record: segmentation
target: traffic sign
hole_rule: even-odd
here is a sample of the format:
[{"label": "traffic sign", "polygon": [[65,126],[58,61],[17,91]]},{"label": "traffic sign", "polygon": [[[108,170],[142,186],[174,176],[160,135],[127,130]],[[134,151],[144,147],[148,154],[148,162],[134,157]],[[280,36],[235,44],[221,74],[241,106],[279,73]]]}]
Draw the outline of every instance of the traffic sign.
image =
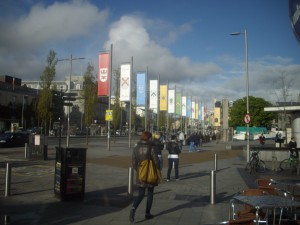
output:
[{"label": "traffic sign", "polygon": [[244,121],[247,125],[248,124],[251,122],[251,118],[250,114],[246,114],[244,117]]},{"label": "traffic sign", "polygon": [[108,121],[112,121],[113,119],[113,115],[112,117],[113,110],[106,110],[105,120]]}]

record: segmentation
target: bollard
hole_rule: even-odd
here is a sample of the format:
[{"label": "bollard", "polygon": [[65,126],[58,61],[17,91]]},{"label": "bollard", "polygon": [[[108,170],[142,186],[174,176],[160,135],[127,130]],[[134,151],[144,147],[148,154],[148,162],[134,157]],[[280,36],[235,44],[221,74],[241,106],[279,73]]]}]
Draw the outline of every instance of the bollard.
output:
[{"label": "bollard", "polygon": [[217,171],[217,154],[215,154],[214,163],[214,170]]},{"label": "bollard", "polygon": [[210,189],[210,204],[213,204],[211,205],[215,204],[215,199],[216,187],[215,185],[216,181],[215,172],[213,169],[211,172],[211,180],[210,184],[211,182]]},{"label": "bollard", "polygon": [[25,143],[25,159],[27,159],[27,151],[28,145],[29,144]]},{"label": "bollard", "polygon": [[133,181],[134,173],[133,173],[134,171],[132,167],[129,167],[128,174],[128,198],[131,199],[132,199],[133,195]]},{"label": "bollard", "polygon": [[7,225],[10,223],[10,219],[9,215],[5,215],[4,218],[4,224]]},{"label": "bollard", "polygon": [[11,165],[10,163],[6,163],[6,176],[5,191],[5,197],[9,196],[10,194],[11,177]]}]

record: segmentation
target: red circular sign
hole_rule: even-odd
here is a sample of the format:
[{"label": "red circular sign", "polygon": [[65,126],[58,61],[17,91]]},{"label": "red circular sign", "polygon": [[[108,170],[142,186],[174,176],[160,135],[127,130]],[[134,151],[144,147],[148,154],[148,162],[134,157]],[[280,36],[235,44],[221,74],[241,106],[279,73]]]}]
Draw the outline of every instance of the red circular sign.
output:
[{"label": "red circular sign", "polygon": [[252,121],[251,120],[250,114],[246,114],[244,117],[244,121],[247,125],[248,124]]}]

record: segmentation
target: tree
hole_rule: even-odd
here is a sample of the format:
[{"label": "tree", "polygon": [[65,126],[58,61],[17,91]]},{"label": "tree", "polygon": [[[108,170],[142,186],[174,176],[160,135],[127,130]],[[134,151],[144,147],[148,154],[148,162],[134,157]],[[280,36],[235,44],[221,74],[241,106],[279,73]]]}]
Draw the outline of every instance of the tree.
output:
[{"label": "tree", "polygon": [[[287,127],[290,126],[290,121],[289,123],[286,107],[288,104],[288,97],[291,97],[290,92],[292,85],[293,80],[288,78],[284,73],[285,72],[281,72],[279,79],[275,80],[273,84],[274,86],[274,90],[273,88],[274,94],[277,98],[277,104],[279,107],[283,107],[283,115],[282,113],[278,113],[278,125],[281,129],[285,131],[286,135],[287,133]],[[287,137],[285,140],[287,146]],[[280,120],[281,124],[279,126],[279,122]]]},{"label": "tree", "polygon": [[55,77],[57,60],[55,51],[51,50],[50,50],[47,57],[47,65],[44,70],[42,75],[40,76],[42,89],[41,94],[39,98],[37,107],[38,115],[38,116],[41,121],[41,123],[45,129],[45,134],[47,131],[47,126],[50,121],[52,117],[51,105],[52,101],[52,94],[51,85]]},{"label": "tree", "polygon": [[[264,111],[264,107],[268,107],[273,105],[262,98],[261,98],[250,96],[249,97],[249,113],[251,117],[251,121],[249,125],[250,126],[270,126],[272,122],[272,121],[275,117],[275,114],[271,112],[266,112]],[[247,112],[247,107],[246,109],[247,100],[245,96],[244,98],[236,100],[230,110],[230,115],[229,124],[231,127],[244,126],[246,125],[243,119]]]},{"label": "tree", "polygon": [[[112,105],[113,115],[113,120],[112,122],[114,130],[116,132],[117,129],[120,128],[121,116],[122,111],[120,99],[119,97],[120,93],[120,84],[119,86],[120,80],[120,70],[116,70],[115,73],[115,78],[114,76],[115,82],[115,99],[113,107]],[[116,133],[114,133],[115,136]]]},{"label": "tree", "polygon": [[[84,113],[85,123],[88,131],[88,125],[92,124],[94,119],[94,110],[95,106],[97,103],[97,84],[95,80],[95,76],[93,75],[94,69],[94,67],[89,63],[87,67],[86,71],[84,75],[83,90],[83,97],[85,101],[84,102]],[[87,139],[87,145],[88,143],[88,137]]]}]

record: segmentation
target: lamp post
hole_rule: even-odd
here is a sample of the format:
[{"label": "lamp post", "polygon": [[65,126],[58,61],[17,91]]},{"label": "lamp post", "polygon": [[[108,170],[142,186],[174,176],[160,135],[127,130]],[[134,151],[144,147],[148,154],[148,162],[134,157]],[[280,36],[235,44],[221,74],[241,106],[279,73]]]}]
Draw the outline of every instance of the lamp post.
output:
[{"label": "lamp post", "polygon": [[22,104],[22,118],[21,120],[22,124],[23,129],[24,127],[24,100],[26,96],[27,98],[27,95],[23,95]]},{"label": "lamp post", "polygon": [[[235,32],[230,34],[233,35],[237,35],[244,34],[245,40],[245,56],[246,62],[245,60],[246,68],[246,97],[247,101],[246,106],[247,114],[249,114],[249,82],[248,65],[248,42],[247,31],[246,28],[244,32]],[[249,142],[250,138],[249,123],[247,123],[247,162],[249,162],[250,158],[250,151]]]},{"label": "lamp post", "polygon": [[[71,53],[70,58],[62,59],[57,60],[60,61],[70,61],[70,69],[69,80],[68,89],[68,93],[71,93],[71,85],[72,69],[72,62],[73,60],[86,59],[84,58],[73,58]],[[68,115],[67,124],[68,122],[67,127],[67,147],[69,147],[69,143],[70,129],[70,106],[68,106],[67,117]]]}]

